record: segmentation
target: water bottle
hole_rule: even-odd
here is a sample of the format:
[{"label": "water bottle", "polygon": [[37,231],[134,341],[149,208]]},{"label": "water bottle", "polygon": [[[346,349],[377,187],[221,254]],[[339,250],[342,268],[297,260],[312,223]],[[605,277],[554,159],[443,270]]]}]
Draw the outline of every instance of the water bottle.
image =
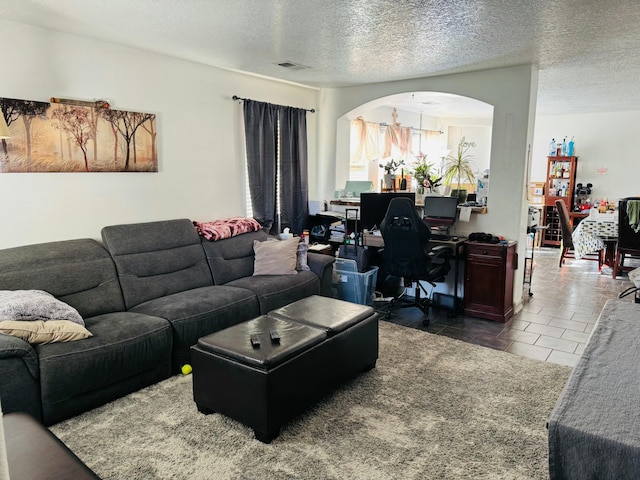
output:
[{"label": "water bottle", "polygon": [[555,156],[556,154],[556,143],[555,138],[552,138],[550,145],[549,155],[551,156]]},{"label": "water bottle", "polygon": [[568,156],[574,156],[574,138],[572,135],[572,138],[568,145]]},{"label": "water bottle", "polygon": [[566,138],[565,136],[562,142],[562,156],[567,156],[567,145]]}]

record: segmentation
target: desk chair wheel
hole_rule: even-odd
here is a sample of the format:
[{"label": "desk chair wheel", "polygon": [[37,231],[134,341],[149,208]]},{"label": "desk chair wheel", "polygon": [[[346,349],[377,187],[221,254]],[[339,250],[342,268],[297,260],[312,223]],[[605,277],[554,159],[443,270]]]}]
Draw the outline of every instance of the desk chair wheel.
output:
[{"label": "desk chair wheel", "polygon": [[429,326],[430,322],[430,319],[428,318],[424,318],[422,322],[422,325],[425,327]]}]

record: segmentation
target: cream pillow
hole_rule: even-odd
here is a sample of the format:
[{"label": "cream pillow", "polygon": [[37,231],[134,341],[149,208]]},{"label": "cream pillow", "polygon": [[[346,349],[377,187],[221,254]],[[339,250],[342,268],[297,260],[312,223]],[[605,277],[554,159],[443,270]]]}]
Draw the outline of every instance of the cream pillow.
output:
[{"label": "cream pillow", "polygon": [[270,241],[262,241],[253,240],[255,258],[253,275],[293,275],[297,274],[296,267],[297,255],[299,240],[297,236],[286,240]]},{"label": "cream pillow", "polygon": [[50,320],[46,322],[42,320],[26,321],[5,320],[0,322],[0,333],[2,333],[20,338],[31,344],[41,344],[72,341],[88,338],[93,335],[83,326],[68,320]]}]

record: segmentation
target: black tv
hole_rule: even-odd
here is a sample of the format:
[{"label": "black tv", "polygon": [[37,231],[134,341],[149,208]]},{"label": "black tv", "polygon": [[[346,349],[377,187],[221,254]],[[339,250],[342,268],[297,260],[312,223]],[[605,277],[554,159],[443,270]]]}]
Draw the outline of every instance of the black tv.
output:
[{"label": "black tv", "polygon": [[431,227],[438,226],[451,225],[455,222],[457,215],[457,207],[458,199],[457,197],[435,196],[425,196],[424,203],[423,218]]},{"label": "black tv", "polygon": [[360,196],[360,214],[359,227],[360,231],[365,230],[371,230],[379,228],[380,224],[384,218],[388,208],[389,204],[393,198],[403,197],[408,198],[415,204],[415,192],[392,192],[386,193],[364,192]]}]

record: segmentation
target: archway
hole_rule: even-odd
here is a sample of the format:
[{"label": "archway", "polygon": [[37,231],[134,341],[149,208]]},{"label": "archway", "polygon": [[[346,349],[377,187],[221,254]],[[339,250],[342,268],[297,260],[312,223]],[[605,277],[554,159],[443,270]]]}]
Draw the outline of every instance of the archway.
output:
[{"label": "archway", "polygon": [[[375,99],[355,108],[338,119],[338,132],[343,128],[348,128],[350,133],[337,136],[343,141],[337,144],[337,151],[343,150],[348,155],[337,155],[337,172],[341,172],[345,180],[370,180],[378,190],[382,187],[381,179],[384,171],[379,165],[388,163],[391,159],[402,164],[402,173],[412,174],[419,163],[428,163],[435,175],[442,176],[444,161],[448,154],[455,153],[458,143],[462,137],[475,145],[472,153],[475,173],[477,178],[486,177],[490,167],[492,129],[493,125],[493,106],[485,102],[460,95],[442,92],[426,92],[422,91],[395,94]],[[414,180],[413,185],[409,184],[407,189],[420,187]],[[340,160],[348,162],[341,165]],[[408,143],[400,145],[403,140]]]}]

